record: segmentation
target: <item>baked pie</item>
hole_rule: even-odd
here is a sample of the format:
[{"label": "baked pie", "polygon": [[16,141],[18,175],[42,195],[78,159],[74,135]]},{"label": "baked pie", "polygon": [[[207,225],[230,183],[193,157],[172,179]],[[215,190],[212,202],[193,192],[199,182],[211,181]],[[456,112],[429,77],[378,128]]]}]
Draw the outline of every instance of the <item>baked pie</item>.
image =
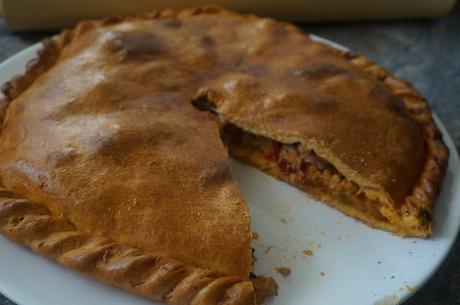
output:
[{"label": "baked pie", "polygon": [[5,236],[69,267],[144,296],[174,304],[254,304],[277,291],[273,280],[252,274],[251,235],[248,210],[232,175],[225,145],[230,154],[304,190],[309,194],[370,225],[403,236],[429,236],[432,232],[432,207],[442,182],[448,154],[427,104],[417,91],[359,54],[342,51],[313,41],[293,25],[254,16],[243,15],[213,7],[189,10],[153,12],[132,17],[114,17],[99,21],[87,21],[46,41],[38,57],[30,62],[24,75],[14,78],[3,87],[0,145],[0,230]]}]

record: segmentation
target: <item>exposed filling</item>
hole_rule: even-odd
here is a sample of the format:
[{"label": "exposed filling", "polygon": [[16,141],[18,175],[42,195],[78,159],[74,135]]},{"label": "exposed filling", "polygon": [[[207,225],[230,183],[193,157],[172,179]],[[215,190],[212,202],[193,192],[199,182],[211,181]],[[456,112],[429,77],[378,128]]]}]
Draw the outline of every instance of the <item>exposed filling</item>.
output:
[{"label": "exposed filling", "polygon": [[222,129],[222,138],[229,150],[230,154],[254,165],[306,191],[314,197],[323,200],[325,195],[338,199],[342,205],[348,205],[376,219],[385,221],[386,219],[379,211],[379,202],[375,200],[370,200],[357,184],[345,178],[332,164],[318,156],[313,150],[306,148],[298,143],[292,144],[284,144],[265,137],[252,134],[246,132],[232,124],[225,124]]}]

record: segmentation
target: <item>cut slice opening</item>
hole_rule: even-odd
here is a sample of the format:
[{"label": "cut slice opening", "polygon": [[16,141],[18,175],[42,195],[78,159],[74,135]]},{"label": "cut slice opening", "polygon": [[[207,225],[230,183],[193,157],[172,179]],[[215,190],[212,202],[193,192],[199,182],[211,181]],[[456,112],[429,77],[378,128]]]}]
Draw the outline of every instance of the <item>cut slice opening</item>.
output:
[{"label": "cut slice opening", "polygon": [[224,143],[228,148],[230,155],[254,166],[277,178],[287,182],[303,190],[316,199],[326,202],[347,214],[357,218],[371,225],[378,226],[388,222],[387,218],[380,212],[381,202],[377,200],[368,198],[365,193],[359,185],[347,179],[330,163],[317,155],[314,150],[305,148],[301,143],[286,144],[258,135],[250,133],[230,123],[225,123],[221,129],[221,136]]},{"label": "cut slice opening", "polygon": [[200,96],[191,102],[199,111],[206,111],[220,118],[221,138],[229,152],[230,156],[256,167],[263,171],[304,191],[313,198],[326,203],[347,215],[359,220],[370,226],[399,234],[400,230],[395,213],[387,208],[389,206],[371,194],[372,189],[365,189],[355,182],[344,176],[333,164],[322,158],[312,149],[308,148],[300,143],[283,143],[267,137],[249,132],[222,118],[217,110],[216,105],[205,96]]}]

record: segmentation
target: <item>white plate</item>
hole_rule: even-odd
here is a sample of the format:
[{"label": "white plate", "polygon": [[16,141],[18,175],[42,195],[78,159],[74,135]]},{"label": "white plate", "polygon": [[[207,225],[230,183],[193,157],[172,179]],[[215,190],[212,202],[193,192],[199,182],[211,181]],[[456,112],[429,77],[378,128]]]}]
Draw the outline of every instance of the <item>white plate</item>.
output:
[{"label": "white plate", "polygon": [[[250,206],[254,229],[260,236],[254,243],[257,259],[255,273],[275,276],[280,287],[278,296],[265,304],[298,305],[332,305],[336,304],[349,305],[397,304],[408,297],[425,283],[444,260],[456,238],[460,223],[460,167],[458,155],[447,132],[438,121],[445,140],[451,152],[448,168],[442,193],[436,205],[436,215],[437,223],[434,237],[426,240],[418,239],[402,239],[382,231],[372,229],[324,205],[308,198],[300,191],[274,179],[255,169],[235,161],[234,173]],[[153,304],[152,302],[78,274],[34,254],[28,250],[0,237],[0,291],[20,305],[127,305]],[[22,72],[27,61],[34,56],[39,46],[35,45],[14,56],[0,65],[0,83],[7,81],[11,76]],[[278,266],[289,266],[292,270],[291,276],[283,277],[273,270]],[[313,251],[313,256],[303,255],[305,249]]]}]

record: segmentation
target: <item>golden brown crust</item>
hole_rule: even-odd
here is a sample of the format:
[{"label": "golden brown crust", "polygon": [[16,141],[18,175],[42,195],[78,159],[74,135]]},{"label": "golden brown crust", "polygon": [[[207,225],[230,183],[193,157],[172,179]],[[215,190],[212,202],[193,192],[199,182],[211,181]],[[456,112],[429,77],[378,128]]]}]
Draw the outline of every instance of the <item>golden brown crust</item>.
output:
[{"label": "golden brown crust", "polygon": [[37,53],[37,57],[29,61],[26,67],[24,74],[15,76],[9,81],[2,85],[1,89],[7,101],[11,101],[28,88],[38,76],[42,74],[52,66],[56,63],[55,62],[59,55],[61,49],[64,45],[64,38],[69,37],[70,33],[69,31],[65,31],[61,34],[60,34],[58,39],[44,39],[42,42],[43,46]]},{"label": "golden brown crust", "polygon": [[414,186],[411,192],[405,197],[404,202],[401,206],[401,212],[404,222],[414,225],[409,233],[418,236],[428,236],[432,234],[433,216],[433,211],[434,203],[440,191],[443,179],[447,166],[449,152],[442,139],[442,135],[433,119],[430,108],[426,100],[421,96],[419,92],[406,81],[397,78],[384,69],[360,54],[349,51],[347,52],[340,52],[342,56],[348,59],[351,63],[370,75],[387,85],[390,90],[403,101],[405,106],[409,111],[411,118],[417,123],[420,128],[427,147],[424,165]]},{"label": "golden brown crust", "polygon": [[[319,200],[324,201],[345,213],[362,221],[373,227],[381,228],[402,236],[416,236],[425,237],[432,234],[433,219],[432,215],[434,202],[439,193],[448,159],[448,151],[442,140],[441,134],[432,118],[430,109],[427,103],[414,88],[404,81],[398,79],[391,75],[384,69],[363,56],[351,51],[343,51],[336,49],[329,49],[339,56],[349,61],[364,73],[384,84],[393,95],[400,98],[407,110],[410,117],[418,126],[420,130],[420,137],[426,145],[422,151],[426,151],[419,170],[415,172],[419,176],[414,176],[413,185],[405,181],[408,188],[399,201],[393,197],[394,203],[390,208],[383,207],[387,216],[393,217],[394,223],[370,219],[366,214],[356,210],[352,207],[345,205],[337,198],[328,194],[311,193],[312,196]],[[275,171],[269,170],[263,164],[266,160],[258,160],[258,156],[250,156],[246,153],[244,154],[233,152],[235,156],[260,168],[281,179],[287,180]],[[222,113],[224,117],[229,118],[226,108]],[[284,109],[275,113],[282,118]],[[281,136],[275,133],[270,136],[276,138]],[[367,146],[363,144],[362,150],[366,152]],[[385,155],[385,149],[382,145],[383,155]],[[239,122],[244,127],[246,122]],[[230,147],[230,151],[235,150],[235,147]],[[252,131],[257,134],[262,131]],[[409,153],[407,160],[411,161]],[[353,136],[349,141],[354,141]],[[366,160],[362,163],[366,165]],[[292,181],[287,181],[295,185]]]},{"label": "golden brown crust", "polygon": [[[197,112],[178,94],[172,93],[165,97],[177,110],[164,112],[144,126],[141,119],[151,110],[154,115],[166,106],[163,101],[148,93],[155,91],[146,87],[141,94],[137,86],[144,76],[140,73],[137,79],[124,81],[123,76],[132,71],[123,58],[119,59],[118,42],[124,48],[124,37],[112,36],[113,31],[107,30],[110,41],[94,41],[105,34],[105,29],[119,24],[172,17],[182,18],[205,13],[213,14],[217,12],[213,7],[178,12],[168,11],[150,13],[135,17],[111,18],[101,21],[88,21],[79,24],[74,31],[64,33],[53,42],[47,43],[37,63],[42,63],[42,69],[36,69],[38,64],[29,65],[28,75],[18,78],[8,86],[7,97],[15,100],[6,119],[9,131],[3,138],[3,183],[24,195],[47,203],[54,214],[63,213],[73,222],[87,230],[116,235],[122,241],[128,241],[140,248],[157,251],[161,254],[229,274],[247,276],[251,268],[249,217],[243,201],[235,183],[231,181],[230,167],[216,127],[209,122],[202,122],[205,116]],[[51,177],[47,191],[42,190],[42,182],[37,183],[32,176],[24,175],[24,169],[17,159],[20,154],[27,155],[31,142],[40,147],[44,142],[48,145],[30,156],[30,166],[44,179]],[[92,67],[88,68],[71,60],[88,48],[90,44],[102,48],[91,53]],[[70,195],[80,188],[80,200],[86,199],[92,210],[78,203],[63,202],[49,192]],[[138,167],[140,162],[134,158],[135,153],[152,154],[160,163],[147,161],[137,169],[140,179],[132,180],[130,166]],[[73,115],[94,113],[78,135],[72,133]],[[127,183],[114,192],[110,183],[111,177],[98,170],[105,165]],[[85,75],[102,74],[111,68],[121,77],[107,76],[108,82],[86,83]],[[122,126],[119,132],[100,135],[90,124],[99,124],[101,119],[106,122],[101,128]],[[131,202],[132,187],[138,189],[143,185],[159,185],[152,193],[140,194]],[[64,84],[69,71],[76,74],[70,90],[56,84]],[[122,170],[108,158],[130,158]],[[122,224],[117,212],[136,219],[141,225],[130,222]],[[125,103],[134,110],[118,115],[118,104]],[[62,127],[62,131],[48,130],[50,118]],[[26,131],[31,135],[26,142],[21,144],[17,134]],[[166,205],[171,205],[169,213],[166,209],[160,213],[149,205]],[[190,223],[182,216],[190,213],[199,214],[195,222]],[[178,158],[163,150],[163,145],[173,145]],[[175,235],[189,235],[190,229],[194,234],[181,243],[177,243]],[[186,134],[194,128],[201,137],[188,139]],[[215,242],[220,246],[231,245],[232,250],[224,255]],[[80,105],[74,106],[84,91],[89,97]],[[146,97],[154,100],[151,108],[143,109]],[[107,202],[113,202],[117,195],[120,201],[112,211]],[[106,222],[100,222],[97,211],[108,216]],[[170,127],[182,124],[183,130],[176,129],[171,136]],[[137,202],[145,202],[144,210],[136,211]],[[56,62],[52,71],[44,72],[49,69],[47,62]],[[114,111],[114,117],[106,118],[105,111]],[[158,137],[159,146],[151,142],[150,137]],[[222,204],[220,215],[212,205]],[[175,171],[167,168],[169,162],[176,164]],[[126,89],[127,98],[123,98],[117,95]],[[98,184],[104,186],[100,189],[85,186]],[[129,211],[122,211],[126,206],[122,201],[129,202]],[[73,146],[80,145],[84,141],[83,152]],[[34,109],[24,114],[21,109],[29,107]],[[28,85],[43,82],[28,90]],[[24,90],[32,97],[19,95]],[[29,115],[35,117],[36,121],[25,119]],[[137,42],[127,41],[126,48]],[[173,141],[186,144],[177,147]],[[133,239],[133,231],[137,231],[138,237]],[[31,136],[38,129],[41,135]],[[138,145],[142,142],[146,144],[145,149]],[[50,109],[42,106],[45,100]],[[118,88],[115,96],[112,87]],[[172,126],[164,126],[163,120]],[[59,104],[65,99],[66,105]],[[55,115],[51,118],[48,111]],[[196,146],[192,141],[200,142]]]},{"label": "golden brown crust", "polygon": [[[139,109],[143,102],[134,92],[129,99],[123,99],[110,91],[111,86],[89,87],[90,94],[101,93],[101,97],[87,100],[93,105],[73,108],[73,104],[88,88],[75,86],[73,91],[64,89],[65,76],[77,75],[86,68],[77,63],[66,71],[65,62],[92,43],[97,29],[114,26],[125,21],[179,16],[184,17],[197,14],[216,13],[215,9],[206,8],[179,12],[168,11],[145,14],[137,17],[115,18],[80,23],[74,31],[66,31],[53,40],[46,40],[38,58],[29,63],[25,75],[16,77],[2,88],[6,96],[3,107],[9,106],[2,132],[2,183],[22,196],[46,203],[53,217],[62,217],[83,231],[111,238],[118,246],[137,248],[156,257],[173,257],[198,270],[215,270],[222,274],[236,275],[231,282],[220,279],[201,289],[192,304],[252,304],[254,300],[252,283],[240,280],[248,277],[252,265],[250,244],[251,238],[247,209],[236,185],[232,180],[227,155],[219,139],[217,126],[205,119],[205,114],[197,112],[188,102],[173,94],[162,100],[152,100],[152,121],[146,117],[149,111]],[[61,123],[88,110],[96,112],[95,120],[88,116],[90,124],[100,122],[98,116],[105,120],[104,113],[119,102],[129,102],[128,108],[135,110],[96,129],[87,125],[88,129],[80,133],[80,139],[65,143],[74,127],[63,124],[58,128],[47,129],[50,119]],[[193,282],[186,285],[186,280],[182,286],[182,297],[169,302],[182,304],[199,287]],[[110,278],[91,269],[90,274],[123,287],[127,278]],[[60,263],[80,269],[77,256],[69,256]],[[63,99],[63,92],[76,95],[66,108],[59,104]],[[119,125],[128,133],[103,134],[107,129]],[[117,185],[112,185],[113,178],[99,169],[105,169],[119,176]],[[24,142],[16,133],[29,132],[30,137]],[[177,155],[171,157],[170,150],[162,150],[172,144]],[[98,245],[88,244],[84,251],[98,250]],[[193,130],[194,137],[201,137],[200,142],[186,134]],[[34,152],[28,148],[32,141],[37,144]],[[173,277],[170,283],[163,281],[164,289],[175,282]],[[81,140],[86,141],[86,148],[80,151]],[[23,109],[30,107],[35,109],[24,115]],[[41,130],[37,136],[32,135],[36,126]],[[152,124],[150,129],[143,124],[146,119]],[[126,82],[118,88],[129,88],[130,83]],[[114,161],[125,163],[119,171],[120,164],[110,164]],[[60,195],[73,199],[61,201]],[[142,164],[144,152],[147,156],[146,163]],[[165,122],[175,128],[172,132]],[[114,104],[103,104],[110,99]],[[152,297],[159,298],[152,292],[148,292]],[[48,116],[52,111],[55,117]],[[27,240],[18,240],[27,244]],[[223,294],[222,299],[215,299]]]},{"label": "golden brown crust", "polygon": [[152,19],[163,18],[184,17],[201,14],[232,13],[229,11],[224,11],[218,7],[213,5],[206,5],[201,7],[191,9],[187,9],[179,11],[168,9],[160,11],[152,11],[140,13],[132,16],[110,16],[100,20],[95,20],[83,21],[77,24],[73,30],[64,30],[54,38],[45,38],[42,42],[42,48],[37,51],[37,56],[28,62],[24,73],[13,77],[12,79],[1,86],[1,90],[7,102],[17,97],[29,87],[39,76],[45,72],[55,64],[61,54],[62,49],[70,43],[76,35],[78,36],[89,30],[104,26],[111,25],[127,21],[139,19]]},{"label": "golden brown crust", "polygon": [[[18,199],[2,201],[0,217],[4,234],[43,255],[55,258],[61,263],[132,291],[175,304],[254,304],[253,285],[244,279],[251,268],[249,219],[241,197],[231,177],[222,145],[208,140],[217,138],[216,130],[205,116],[196,114],[183,102],[205,97],[216,105],[220,114],[244,128],[288,143],[304,142],[350,177],[385,199],[393,199],[392,207],[399,206],[406,228],[397,234],[430,235],[432,203],[439,190],[448,154],[426,103],[413,89],[359,56],[351,55],[313,42],[291,25],[251,16],[244,16],[211,7],[176,12],[169,10],[130,17],[114,17],[99,21],[82,22],[73,31],[65,31],[56,38],[44,41],[44,47],[37,59],[29,63],[25,74],[10,81],[2,89],[6,97],[1,116],[9,103],[1,139],[0,172],[4,186],[25,198],[45,203],[46,207]],[[116,168],[100,162],[100,157],[109,157],[124,164],[126,155],[113,154],[121,148],[140,156],[143,152],[130,139],[151,145],[152,139],[145,135],[158,127],[157,120],[150,130],[118,135],[95,135],[80,156],[70,151],[57,151],[68,144],[58,132],[62,126],[67,132],[73,128],[59,124],[48,130],[50,120],[63,121],[73,115],[88,115],[87,110],[95,111],[100,117],[88,123],[96,123],[107,113],[116,113],[109,103],[121,103],[117,95],[129,97],[126,101],[138,106],[154,91],[161,92],[170,85],[175,92],[181,89],[169,113],[161,106],[153,112],[171,115],[165,119],[181,124],[190,119],[189,131],[178,138],[167,134],[161,138],[188,142],[187,136],[200,135],[205,147],[181,150],[177,155],[190,155],[190,160],[213,159],[203,168],[178,168],[179,175],[201,175],[200,181],[215,193],[197,192],[197,185],[187,185],[187,179],[174,181],[186,190],[176,196],[159,188],[155,196],[158,201],[176,199],[176,206],[160,218],[170,221],[152,227],[160,232],[174,232],[176,213],[182,211],[181,204],[193,196],[195,202],[233,203],[224,217],[200,207],[195,219],[197,232],[212,233],[203,244],[192,239],[179,251],[167,252],[176,246],[177,235],[159,242],[153,231],[145,235],[132,232],[151,227],[147,222],[159,215],[142,206],[137,214],[126,208],[107,210],[107,201],[130,202],[132,186],[148,190],[150,185],[161,185],[165,176],[169,186],[173,185],[171,171],[160,167],[159,175],[146,174],[145,164],[117,177],[130,182],[133,171],[145,176],[127,187],[117,185],[98,194],[91,186],[91,178],[101,185],[110,185],[111,177],[104,177],[98,170],[106,168],[118,174]],[[374,117],[361,117],[351,108],[347,109],[352,120],[361,119],[370,133],[359,136],[356,142],[374,145],[366,150],[342,141],[359,130],[340,116],[325,119],[324,114],[335,108],[334,94],[346,94],[335,89],[355,84],[356,79],[369,86],[389,111],[377,106],[384,118],[379,126],[373,126]],[[177,40],[167,35],[158,40],[148,21],[160,19],[171,20],[169,28],[178,28],[189,16],[201,16],[193,26],[211,31],[198,42],[199,48],[182,50],[176,47],[177,54],[168,54],[165,61],[183,59],[192,63],[183,70],[183,61],[168,67],[167,82],[161,83],[157,68],[144,65],[143,58],[164,52],[163,38],[172,45]],[[99,71],[107,79],[117,81],[106,87],[65,87],[63,75],[78,78],[85,71]],[[303,121],[292,126],[281,121],[284,112],[291,121],[296,109],[291,106],[304,97],[312,98],[314,102],[304,109],[314,115],[306,117],[316,125]],[[381,130],[386,126],[396,126],[392,131],[404,139],[401,150],[390,145],[382,147],[373,144],[381,143]],[[365,75],[375,75],[403,101],[410,113],[411,120],[386,91]],[[138,129],[137,122],[149,119],[139,113],[111,123],[122,124],[123,130]],[[68,67],[63,64],[90,47],[98,48],[96,56]],[[130,273],[145,268],[146,263],[153,274],[138,274],[148,281],[140,286],[130,280]],[[313,78],[329,87],[317,93],[302,83],[304,77]],[[69,95],[68,107],[51,106],[63,101],[56,98],[59,88]],[[381,150],[390,149],[393,160],[411,160],[412,164],[390,164]],[[97,215],[116,217],[126,213],[122,222],[101,221]],[[299,134],[299,123],[311,126],[317,139],[304,130]],[[88,97],[89,105],[70,105],[83,96]],[[349,130],[334,129],[326,123],[336,121]],[[219,277],[208,269],[240,277]],[[281,102],[277,111],[262,112],[266,109]],[[72,196],[82,199],[78,204],[70,204]],[[42,248],[41,240],[51,244],[49,250]],[[234,250],[234,255],[220,253],[226,248]],[[312,66],[297,69],[299,61]],[[25,213],[12,218],[12,210]],[[152,80],[159,81],[164,87],[157,88]],[[39,103],[45,101],[51,105],[45,109]],[[84,128],[81,134],[92,132],[92,128]],[[377,179],[368,175],[372,172],[379,172]],[[141,205],[151,201],[141,196]],[[396,186],[390,186],[395,178],[400,179]],[[366,96],[359,96],[363,107]],[[288,108],[282,105],[286,100],[291,103]],[[206,214],[200,223],[201,209]],[[220,244],[216,237],[226,237]],[[142,36],[144,32],[150,33],[148,39]],[[45,140],[50,142],[49,146],[41,145]],[[13,195],[5,190],[5,198]],[[88,69],[82,63],[93,64]],[[406,197],[409,188],[413,196]],[[144,87],[130,86],[142,83]],[[167,158],[165,153],[157,159]],[[176,255],[175,260],[165,258]],[[120,71],[110,70],[119,66]]]},{"label": "golden brown crust", "polygon": [[271,277],[258,276],[250,280],[254,283],[253,284],[256,296],[256,300],[257,304],[262,304],[265,299],[273,296],[277,295],[278,291],[278,286],[275,280]]},{"label": "golden brown crust", "polygon": [[[448,155],[428,106],[414,89],[390,76],[382,69],[361,56],[356,56],[312,41],[293,26],[265,20],[261,28],[266,28],[266,32],[261,32],[250,56],[260,61],[269,62],[264,73],[228,73],[206,84],[198,95],[200,100],[205,100],[212,104],[211,108],[225,120],[249,132],[270,138],[283,143],[300,143],[334,165],[346,178],[358,184],[369,198],[383,203],[382,212],[394,224],[393,232],[399,235],[429,236],[432,231],[432,206],[442,181]],[[277,37],[283,37],[283,43],[277,43]],[[262,47],[271,45],[270,51]],[[422,188],[431,192],[430,197]],[[431,156],[436,151],[436,158]]]},{"label": "golden brown crust", "polygon": [[20,198],[9,191],[0,188],[0,232],[8,238],[26,246],[40,255],[51,258],[68,267],[97,278],[101,280],[155,300],[160,300],[173,304],[198,304],[203,305],[226,304],[230,305],[255,304],[255,296],[253,287],[250,281],[233,276],[227,276],[181,263],[171,259],[154,255],[129,246],[119,244],[101,236],[97,236],[81,232],[65,220],[52,215],[46,207],[29,200]]}]

